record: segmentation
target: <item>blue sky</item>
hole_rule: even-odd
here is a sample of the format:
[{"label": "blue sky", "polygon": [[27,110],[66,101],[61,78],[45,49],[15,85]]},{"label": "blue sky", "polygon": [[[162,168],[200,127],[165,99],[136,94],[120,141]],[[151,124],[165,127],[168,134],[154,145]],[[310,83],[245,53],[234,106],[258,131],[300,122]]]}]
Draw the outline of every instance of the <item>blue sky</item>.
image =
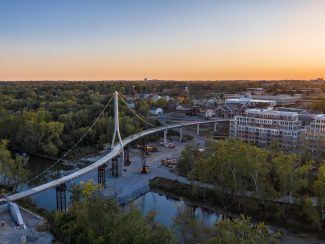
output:
[{"label": "blue sky", "polygon": [[[324,11],[325,1],[317,0],[275,0],[271,1],[251,0],[217,0],[213,1],[183,0],[122,1],[82,0],[1,0],[0,5],[0,55],[4,58],[0,62],[0,79],[138,79],[145,77],[168,79],[195,79],[258,78],[296,78],[322,75],[325,59],[325,55],[319,54],[324,50],[321,44],[325,39]],[[306,62],[312,66],[302,72],[300,67],[306,67]],[[293,59],[288,59],[289,54]]]}]

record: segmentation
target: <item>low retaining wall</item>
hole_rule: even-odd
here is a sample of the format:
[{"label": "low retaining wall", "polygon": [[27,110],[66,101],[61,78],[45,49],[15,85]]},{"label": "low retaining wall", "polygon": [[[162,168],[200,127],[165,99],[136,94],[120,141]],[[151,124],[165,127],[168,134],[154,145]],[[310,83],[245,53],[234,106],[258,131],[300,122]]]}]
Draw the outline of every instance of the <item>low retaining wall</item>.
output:
[{"label": "low retaining wall", "polygon": [[117,198],[118,203],[122,205],[125,205],[133,201],[143,195],[150,191],[150,188],[149,183],[141,188],[133,192],[129,195]]}]

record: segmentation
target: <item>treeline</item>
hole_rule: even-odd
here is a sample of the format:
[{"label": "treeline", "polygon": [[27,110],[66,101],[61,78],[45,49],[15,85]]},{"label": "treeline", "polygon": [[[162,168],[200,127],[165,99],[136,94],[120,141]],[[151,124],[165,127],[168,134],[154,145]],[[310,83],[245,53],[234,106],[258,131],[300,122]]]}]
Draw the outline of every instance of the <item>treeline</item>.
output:
[{"label": "treeline", "polygon": [[320,113],[325,113],[325,98],[321,98],[320,100],[317,100],[311,103],[310,107],[311,109]]},{"label": "treeline", "polygon": [[[256,211],[265,215],[266,208],[266,204],[273,201],[280,201],[284,203],[294,203],[303,205],[303,211],[296,214],[300,218],[302,213],[306,213],[303,218],[308,227],[313,230],[318,230],[325,227],[325,164],[318,165],[313,161],[307,159],[294,154],[287,154],[276,149],[267,149],[259,148],[253,145],[234,140],[224,140],[226,141],[209,142],[205,152],[200,153],[195,146],[188,146],[182,153],[182,157],[179,163],[178,169],[180,173],[187,176],[191,179],[211,184],[215,186],[216,193],[231,196],[232,201],[240,206],[245,198],[255,198],[257,202]],[[285,213],[278,209],[279,219],[286,219]],[[314,207],[314,198],[315,195],[318,199],[318,207]]]},{"label": "treeline", "polygon": [[[63,83],[43,83],[10,83],[0,85],[0,138],[8,140],[10,148],[14,151],[18,151],[32,153],[38,153],[53,156],[57,156],[78,141],[81,136],[85,133],[104,107],[108,100],[115,90],[121,91],[121,94],[125,93],[123,84],[110,84],[102,82],[96,83],[75,83],[71,82]],[[110,142],[113,131],[113,101],[111,105],[84,139],[81,146],[97,147],[102,148],[103,144]],[[120,108],[120,128],[123,136],[127,136],[141,130],[147,127],[133,116],[133,115],[121,101]],[[137,109],[143,116],[147,116],[150,107],[144,102],[140,101],[137,105]]]},{"label": "treeline", "polygon": [[[9,147],[13,150],[57,156],[71,146],[86,132],[93,121],[104,107],[111,94],[116,90],[121,94],[131,96],[141,93],[155,93],[172,96],[181,103],[190,103],[193,97],[205,97],[219,93],[238,93],[249,87],[264,87],[272,91],[282,90],[286,91],[305,84],[305,81],[292,81],[268,83],[264,81],[228,81],[184,82],[165,81],[103,82],[42,82],[0,82],[0,138],[9,140]],[[109,107],[107,111],[83,141],[81,146],[92,148],[95,147],[102,148],[103,144],[109,142],[113,132],[113,108]],[[126,136],[145,128],[145,125],[135,118],[122,103],[120,109],[122,135]],[[164,98],[152,103],[143,100],[138,100],[136,104],[136,110],[146,118],[151,106],[166,107],[167,102]],[[308,87],[313,85],[307,82]],[[322,104],[316,106],[321,108]]]}]

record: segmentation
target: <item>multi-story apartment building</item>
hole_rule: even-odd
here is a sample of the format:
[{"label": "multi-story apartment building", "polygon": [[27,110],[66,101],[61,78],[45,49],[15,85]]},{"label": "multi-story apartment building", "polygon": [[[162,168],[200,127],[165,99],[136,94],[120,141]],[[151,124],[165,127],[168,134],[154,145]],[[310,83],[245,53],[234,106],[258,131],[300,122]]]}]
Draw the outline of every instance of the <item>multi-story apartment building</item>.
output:
[{"label": "multi-story apartment building", "polygon": [[314,119],[310,124],[310,125],[305,127],[302,131],[301,136],[301,140],[302,146],[303,146],[310,150],[315,156],[320,157],[324,156],[325,154],[325,114],[314,115]]},{"label": "multi-story apartment building", "polygon": [[269,108],[267,109],[247,109],[244,114],[239,116],[235,116],[233,120],[230,123],[230,129],[229,134],[230,138],[235,138],[250,142],[260,146],[267,146],[274,142],[278,143],[279,146],[284,149],[293,149],[297,148],[301,126],[301,122],[298,118],[298,112],[279,111]]}]

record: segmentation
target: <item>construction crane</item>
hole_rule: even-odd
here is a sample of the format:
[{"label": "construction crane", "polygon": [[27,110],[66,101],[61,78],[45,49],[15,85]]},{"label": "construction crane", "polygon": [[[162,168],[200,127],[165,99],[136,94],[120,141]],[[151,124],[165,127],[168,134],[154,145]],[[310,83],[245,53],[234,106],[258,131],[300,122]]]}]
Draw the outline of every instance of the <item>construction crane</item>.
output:
[{"label": "construction crane", "polygon": [[136,92],[134,84],[132,87],[133,91],[133,95],[134,103],[136,101],[136,97],[137,93]]},{"label": "construction crane", "polygon": [[136,86],[132,85],[133,93],[133,97],[134,109],[138,108],[137,107],[137,93],[135,89],[135,87]]},{"label": "construction crane", "polygon": [[150,170],[149,165],[147,165],[146,160],[147,149],[144,139],[142,141],[142,146],[140,150],[141,150],[141,161],[142,165],[141,172],[139,173],[144,174],[148,174]]},{"label": "construction crane", "polygon": [[157,84],[156,82],[153,90],[152,93],[152,94],[156,94]]},{"label": "construction crane", "polygon": [[146,159],[145,154],[142,150],[141,153],[141,159],[142,165],[141,172],[139,173],[144,174],[148,174],[150,170],[149,166],[146,164]]}]

